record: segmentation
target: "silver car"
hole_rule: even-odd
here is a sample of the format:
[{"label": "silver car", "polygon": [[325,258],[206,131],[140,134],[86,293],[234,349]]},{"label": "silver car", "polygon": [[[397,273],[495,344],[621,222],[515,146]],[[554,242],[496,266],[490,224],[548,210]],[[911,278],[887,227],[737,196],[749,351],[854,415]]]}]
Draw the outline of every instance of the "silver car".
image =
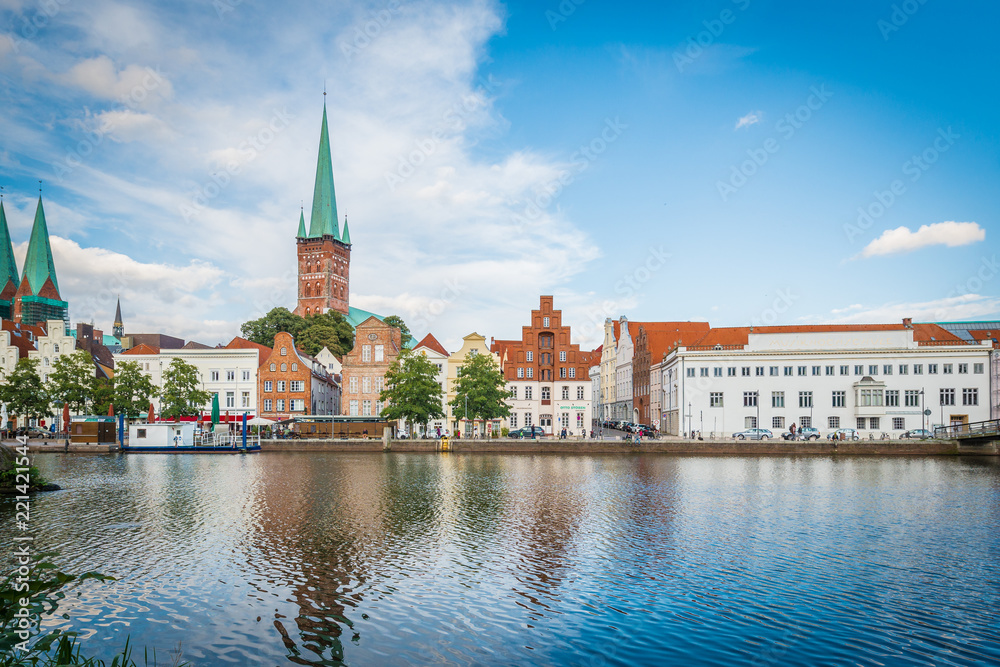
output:
[{"label": "silver car", "polygon": [[838,440],[860,440],[860,434],[855,429],[845,428],[841,428],[830,433],[827,437],[828,440],[833,440],[836,434]]},{"label": "silver car", "polygon": [[732,437],[738,440],[766,440],[772,438],[773,436],[772,432],[768,429],[756,428],[751,428],[740,432],[734,433]]}]

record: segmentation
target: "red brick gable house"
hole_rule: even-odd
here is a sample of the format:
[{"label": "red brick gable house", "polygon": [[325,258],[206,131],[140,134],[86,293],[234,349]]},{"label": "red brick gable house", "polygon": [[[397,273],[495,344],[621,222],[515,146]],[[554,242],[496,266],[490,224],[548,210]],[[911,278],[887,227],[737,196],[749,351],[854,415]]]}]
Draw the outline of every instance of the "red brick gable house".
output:
[{"label": "red brick gable house", "polygon": [[353,416],[376,416],[381,412],[382,404],[378,394],[383,390],[385,373],[398,357],[402,349],[401,329],[385,324],[373,315],[358,325],[355,332],[355,343],[353,349],[344,355],[342,363],[342,389],[341,410],[342,414]]},{"label": "red brick gable house", "polygon": [[275,336],[273,349],[265,356],[266,346],[262,346],[261,355],[264,360],[258,371],[258,414],[265,418],[279,421],[298,416],[336,414],[339,406],[336,400],[339,390],[333,378],[319,362],[297,349],[290,333],[280,332]]}]

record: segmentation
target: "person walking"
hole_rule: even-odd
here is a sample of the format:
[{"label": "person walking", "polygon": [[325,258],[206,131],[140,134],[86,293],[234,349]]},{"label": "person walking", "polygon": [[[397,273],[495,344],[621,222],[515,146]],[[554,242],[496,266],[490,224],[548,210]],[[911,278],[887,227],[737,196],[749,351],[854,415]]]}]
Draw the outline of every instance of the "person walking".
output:
[{"label": "person walking", "polygon": [[791,440],[795,440],[796,438],[796,424],[792,423],[790,427],[790,430]]}]

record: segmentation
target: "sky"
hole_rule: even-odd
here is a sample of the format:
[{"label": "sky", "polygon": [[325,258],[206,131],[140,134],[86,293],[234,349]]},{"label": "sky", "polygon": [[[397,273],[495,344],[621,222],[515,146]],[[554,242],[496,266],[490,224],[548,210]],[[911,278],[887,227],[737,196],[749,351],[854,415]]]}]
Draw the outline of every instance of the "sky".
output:
[{"label": "sky", "polygon": [[419,338],[430,331],[453,351],[467,333],[516,339],[542,294],[551,294],[583,348],[600,345],[604,319],[708,321],[715,326],[997,319],[1000,314],[1000,277],[995,240],[1000,203],[1000,140],[997,129],[1000,6],[993,2],[871,1],[827,4],[754,0],[608,3],[597,0],[302,2],[219,0],[162,3],[112,0],[0,0],[0,185],[20,267],[41,185],[59,281],[73,320],[110,328],[119,294],[127,331],[163,332],[212,345],[232,339],[241,323],[295,302],[295,236],[301,206],[309,217],[324,99],[327,105],[338,210],[351,221],[351,305],[383,314],[400,314]]}]

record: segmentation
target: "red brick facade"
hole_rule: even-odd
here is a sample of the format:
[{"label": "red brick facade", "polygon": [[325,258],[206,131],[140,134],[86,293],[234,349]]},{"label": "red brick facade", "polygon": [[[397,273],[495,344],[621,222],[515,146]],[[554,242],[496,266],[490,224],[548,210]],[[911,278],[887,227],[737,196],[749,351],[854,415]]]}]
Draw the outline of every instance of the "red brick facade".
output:
[{"label": "red brick facade", "polygon": [[[522,340],[492,341],[491,351],[498,354],[504,362],[504,372],[506,380],[534,380],[538,382],[556,382],[568,379],[587,380],[591,356],[590,352],[581,352],[578,344],[571,344],[571,327],[562,325],[562,314],[560,310],[553,310],[553,296],[541,296],[539,309],[531,311],[530,325],[522,327]],[[521,368],[521,377],[517,374]]]},{"label": "red brick facade", "polygon": [[300,357],[291,334],[280,332],[275,337],[273,349],[258,370],[258,414],[266,419],[279,420],[311,414],[312,369],[310,360]]},{"label": "red brick facade", "polygon": [[332,310],[347,314],[349,309],[349,291],[350,247],[328,235],[318,238],[297,238],[298,272],[298,300],[295,313],[303,317]]},{"label": "red brick facade", "polygon": [[378,416],[382,406],[379,395],[384,386],[384,375],[402,351],[401,329],[386,324],[374,317],[370,317],[356,327],[354,348],[344,356],[342,362],[342,395],[341,414],[351,416]]}]

